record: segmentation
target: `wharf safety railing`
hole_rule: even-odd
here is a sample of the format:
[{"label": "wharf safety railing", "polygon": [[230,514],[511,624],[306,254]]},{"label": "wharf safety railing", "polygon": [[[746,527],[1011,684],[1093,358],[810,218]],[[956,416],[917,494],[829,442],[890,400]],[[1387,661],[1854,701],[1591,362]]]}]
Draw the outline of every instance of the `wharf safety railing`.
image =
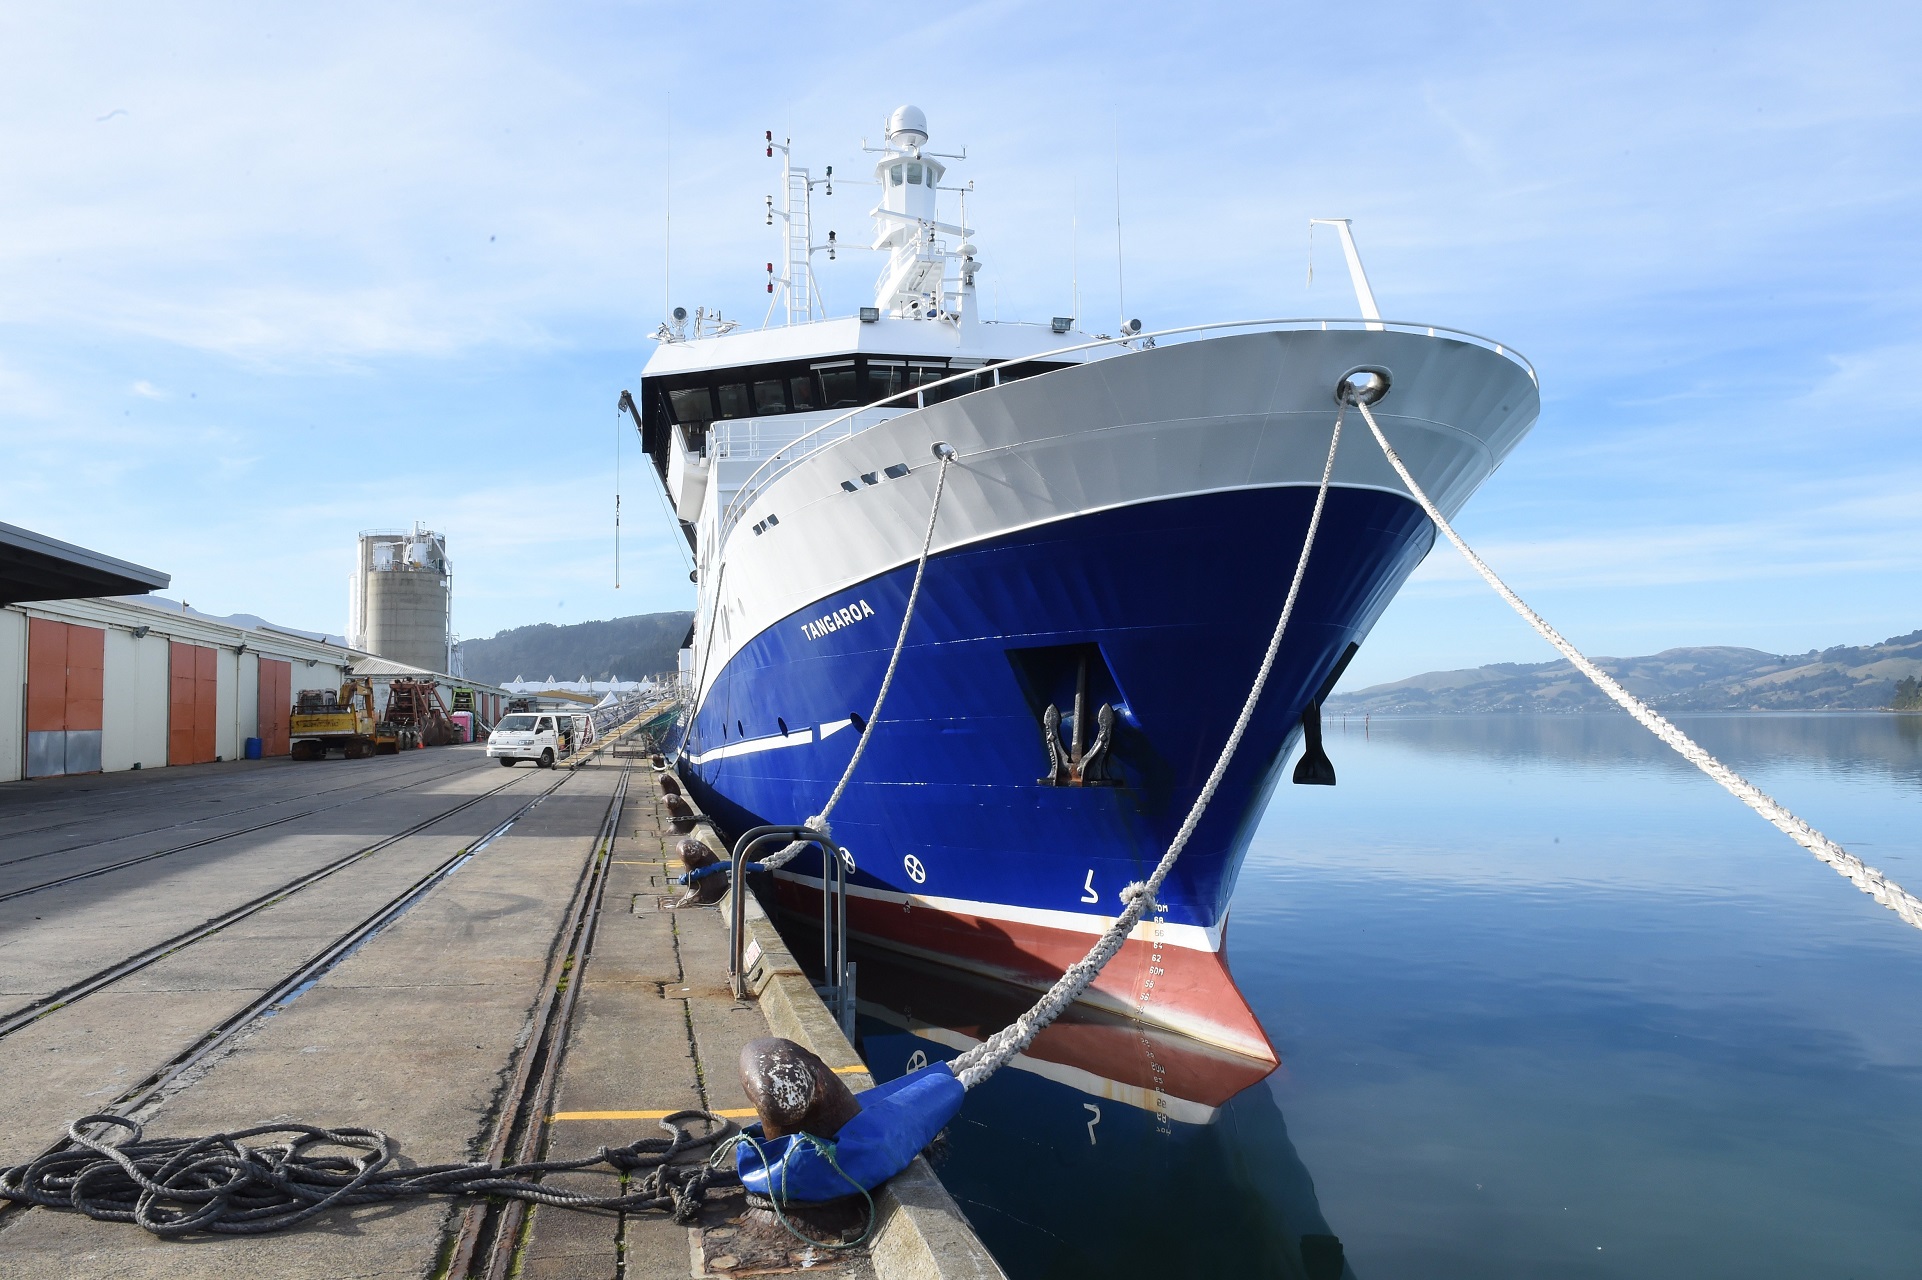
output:
[{"label": "wharf safety railing", "polygon": [[858,422],[860,415],[896,403],[905,411],[927,407],[927,393],[967,380],[990,379],[988,388],[1001,386],[1000,370],[1091,350],[1108,349],[1139,350],[1169,338],[1193,339],[1206,334],[1248,330],[1287,332],[1343,330],[1387,331],[1463,340],[1489,350],[1519,365],[1538,388],[1539,380],[1533,364],[1513,347],[1470,331],[1417,322],[1340,317],[1336,318],[1284,318],[1198,324],[1104,338],[971,367],[878,400],[841,415],[803,433],[768,456],[746,479],[729,503],[720,520],[719,541],[726,541],[754,501],[774,482],[815,451],[896,415],[877,416],[869,422]]},{"label": "wharf safety railing", "polygon": [[823,852],[822,878],[822,983],[815,988],[851,1042],[854,1038],[856,965],[849,960],[846,912],[851,857],[824,831],[807,826],[765,825],[748,830],[735,843],[731,857],[731,901],[729,974],[735,998],[747,998],[746,921],[747,874],[771,869],[749,860],[755,849],[798,842],[820,846]]}]

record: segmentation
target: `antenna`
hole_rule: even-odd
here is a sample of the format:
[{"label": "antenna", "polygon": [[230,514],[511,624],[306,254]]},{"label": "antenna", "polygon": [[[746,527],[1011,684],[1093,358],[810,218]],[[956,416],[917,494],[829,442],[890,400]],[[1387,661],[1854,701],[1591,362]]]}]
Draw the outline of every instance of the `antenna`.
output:
[{"label": "antenna", "polygon": [[1122,213],[1121,190],[1121,172],[1118,122],[1115,127],[1115,163],[1114,167],[1118,309],[1119,322],[1125,326],[1127,311],[1125,301],[1125,278],[1123,266]]},{"label": "antenna", "polygon": [[1072,314],[1078,323],[1080,314],[1078,276],[1078,176],[1071,185],[1071,242]]},{"label": "antenna", "polygon": [[621,420],[620,408],[616,409],[616,484],[614,556],[615,577],[614,588],[620,590],[621,514],[621,475],[622,441],[625,425]]},{"label": "antenna", "polygon": [[667,97],[664,132],[665,148],[663,198],[664,202],[664,311],[672,308],[671,280],[671,183],[672,177],[671,96]]},{"label": "antenna", "polygon": [[1384,327],[1353,238],[1349,219],[1309,219],[1310,246],[1309,265],[1309,280],[1312,284],[1312,258],[1313,228],[1319,225],[1334,226],[1339,236],[1362,318],[1369,323],[1365,327],[1371,330],[1379,330]]}]

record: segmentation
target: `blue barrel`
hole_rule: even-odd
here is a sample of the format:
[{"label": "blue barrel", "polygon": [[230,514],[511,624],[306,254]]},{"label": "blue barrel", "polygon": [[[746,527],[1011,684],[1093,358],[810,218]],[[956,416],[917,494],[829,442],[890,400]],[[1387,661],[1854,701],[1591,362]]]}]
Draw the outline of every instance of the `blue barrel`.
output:
[{"label": "blue barrel", "polygon": [[257,737],[250,737],[245,740],[244,753],[245,758],[249,760],[257,760],[262,758],[263,752],[261,739]]}]

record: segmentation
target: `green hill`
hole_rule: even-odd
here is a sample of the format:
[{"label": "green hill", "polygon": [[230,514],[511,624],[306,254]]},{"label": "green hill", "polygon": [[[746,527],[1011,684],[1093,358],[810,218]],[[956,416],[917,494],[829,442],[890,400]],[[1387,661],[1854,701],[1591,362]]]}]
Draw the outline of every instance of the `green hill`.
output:
[{"label": "green hill", "polygon": [[[1638,658],[1597,658],[1595,663],[1638,697],[1660,709],[1676,711],[1856,709],[1887,708],[1916,698],[1916,680],[1922,677],[1922,630],[1868,646],[1840,646],[1798,655],[1781,655],[1734,647],[1677,648]],[[1612,708],[1614,704],[1564,660],[1537,664],[1496,664],[1468,670],[1434,672],[1329,697],[1327,710],[1346,714],[1436,714],[1486,712],[1578,712]]]},{"label": "green hill", "polygon": [[491,638],[462,641],[466,675],[476,680],[495,684],[520,678],[531,680],[618,679],[631,680],[674,671],[679,648],[693,619],[690,611],[674,611],[567,625],[539,624],[502,631]]}]

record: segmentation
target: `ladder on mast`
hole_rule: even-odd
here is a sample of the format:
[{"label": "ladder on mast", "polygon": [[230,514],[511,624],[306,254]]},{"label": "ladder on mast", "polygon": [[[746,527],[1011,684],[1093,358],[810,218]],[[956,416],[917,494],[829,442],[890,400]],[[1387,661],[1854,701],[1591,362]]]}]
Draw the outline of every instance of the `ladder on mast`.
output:
[{"label": "ladder on mast", "polygon": [[787,278],[785,282],[787,297],[787,324],[805,323],[813,318],[814,293],[811,271],[811,184],[808,171],[784,164],[786,187]]}]

